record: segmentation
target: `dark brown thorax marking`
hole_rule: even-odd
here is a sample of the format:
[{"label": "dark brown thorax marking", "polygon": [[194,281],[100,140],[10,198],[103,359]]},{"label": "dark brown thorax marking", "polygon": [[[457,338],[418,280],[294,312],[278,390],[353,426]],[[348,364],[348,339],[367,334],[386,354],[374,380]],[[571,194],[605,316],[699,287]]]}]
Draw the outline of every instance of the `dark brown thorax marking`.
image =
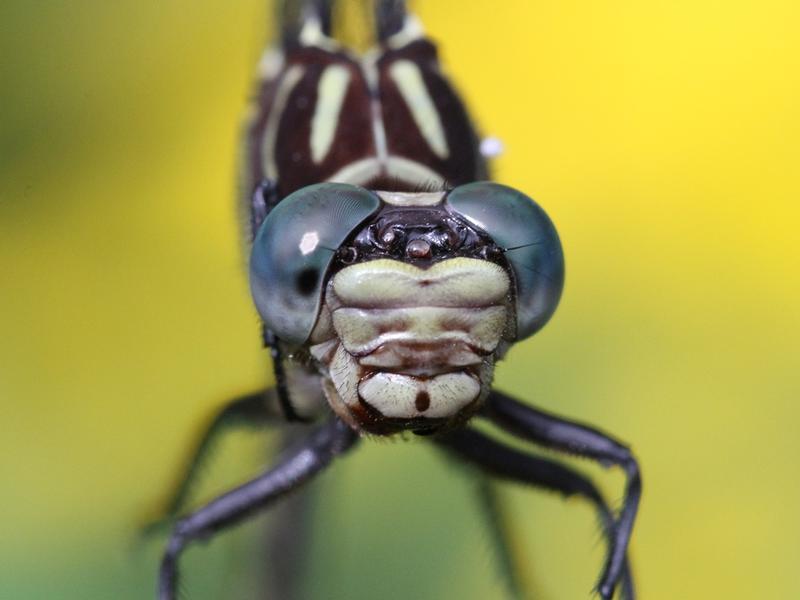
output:
[{"label": "dark brown thorax marking", "polygon": [[[463,104],[447,79],[440,70],[436,48],[430,41],[422,39],[401,48],[384,53],[377,63],[380,84],[379,93],[389,153],[422,163],[441,175],[448,184],[454,186],[486,177],[485,166],[478,150],[478,141]],[[438,154],[422,137],[411,111],[398,86],[398,80],[404,68],[408,71],[408,65],[414,65],[418,70],[436,112],[440,119],[446,142],[447,155]]]},{"label": "dark brown thorax marking", "polygon": [[441,188],[486,178],[485,165],[479,153],[477,139],[463,104],[439,68],[435,45],[426,39],[419,37],[398,48],[383,47],[360,60],[331,41],[325,47],[300,45],[271,59],[273,63],[263,75],[247,129],[244,189],[249,190],[266,178],[277,182],[279,198],[308,185],[328,180],[357,184],[367,188],[401,191],[416,191],[427,186]]},{"label": "dark brown thorax marking", "polygon": [[[275,79],[263,81],[259,95],[258,114],[250,131],[249,142],[250,167],[254,183],[266,178],[277,180],[281,197],[307,185],[330,179],[342,166],[377,153],[372,129],[368,87],[359,63],[343,52],[335,53],[312,46],[298,48],[286,57],[285,64]],[[334,140],[325,156],[317,163],[312,158],[311,145],[312,123],[318,104],[319,83],[324,72],[334,66],[344,69],[347,78],[339,118],[334,131]]]}]

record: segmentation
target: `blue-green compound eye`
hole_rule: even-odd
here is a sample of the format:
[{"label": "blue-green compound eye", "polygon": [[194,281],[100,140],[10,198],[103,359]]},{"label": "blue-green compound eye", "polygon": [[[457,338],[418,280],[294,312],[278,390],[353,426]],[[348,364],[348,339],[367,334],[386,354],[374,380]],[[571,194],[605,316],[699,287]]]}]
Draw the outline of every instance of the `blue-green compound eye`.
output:
[{"label": "blue-green compound eye", "polygon": [[268,215],[260,227],[253,244],[250,261],[250,287],[257,308],[266,326],[281,339],[294,346],[302,345],[309,337],[316,322],[322,299],[324,278],[338,248],[359,225],[379,209],[381,202],[376,195],[362,188],[339,183],[323,183],[302,188],[283,199]]},{"label": "blue-green compound eye", "polygon": [[450,209],[487,233],[503,251],[505,257],[513,269],[516,287],[516,310],[517,324],[516,339],[521,340],[533,334],[545,324],[555,311],[563,288],[564,278],[564,261],[560,242],[554,226],[546,214],[531,198],[512,188],[489,182],[477,182],[457,187],[448,194],[447,203]]}]

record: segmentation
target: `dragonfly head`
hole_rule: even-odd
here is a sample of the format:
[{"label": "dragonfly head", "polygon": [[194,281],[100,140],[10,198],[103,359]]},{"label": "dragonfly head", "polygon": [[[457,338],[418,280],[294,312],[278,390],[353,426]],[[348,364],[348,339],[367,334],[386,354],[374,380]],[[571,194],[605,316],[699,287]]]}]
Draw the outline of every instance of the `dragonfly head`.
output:
[{"label": "dragonfly head", "polygon": [[356,429],[379,435],[410,429],[424,434],[464,422],[480,407],[489,390],[495,364],[511,343],[529,336],[543,326],[556,308],[563,284],[563,260],[559,240],[551,221],[532,200],[513,189],[491,183],[466,184],[447,192],[416,194],[370,191],[350,185],[327,183],[303,188],[287,197],[267,216],[256,237],[251,258],[251,289],[265,325],[291,346],[307,348],[322,373],[326,396],[334,411]]}]

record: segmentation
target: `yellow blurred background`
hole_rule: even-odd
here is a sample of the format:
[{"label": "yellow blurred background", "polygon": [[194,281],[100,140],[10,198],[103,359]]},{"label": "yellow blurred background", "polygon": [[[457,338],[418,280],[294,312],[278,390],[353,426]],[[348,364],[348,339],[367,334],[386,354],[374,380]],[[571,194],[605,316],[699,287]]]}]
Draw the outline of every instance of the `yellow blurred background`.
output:
[{"label": "yellow blurred background", "polygon": [[[534,196],[553,217],[564,243],[569,273],[562,305],[546,330],[513,350],[498,372],[497,385],[549,410],[595,424],[632,444],[643,466],[645,491],[632,549],[642,600],[800,598],[800,363],[797,348],[800,331],[800,165],[800,4],[790,0],[546,2],[420,0],[414,4],[485,134],[502,138],[507,152],[495,162],[495,177]],[[233,196],[238,128],[258,55],[272,25],[262,1],[3,1],[0,10],[0,599],[151,598],[160,543],[132,550],[135,526],[167,487],[202,419],[229,396],[264,385],[270,373],[244,277]],[[505,598],[466,472],[444,461],[422,440],[366,444],[323,477],[306,593],[309,598]],[[502,492],[510,504],[540,600],[588,598],[604,550],[591,510],[582,503],[505,485]],[[237,573],[250,573],[259,538],[255,524],[188,553],[186,598],[250,598]],[[232,443],[211,471],[208,495],[258,472],[262,438],[250,435]],[[621,497],[622,477],[576,462],[599,481],[611,500]]]}]

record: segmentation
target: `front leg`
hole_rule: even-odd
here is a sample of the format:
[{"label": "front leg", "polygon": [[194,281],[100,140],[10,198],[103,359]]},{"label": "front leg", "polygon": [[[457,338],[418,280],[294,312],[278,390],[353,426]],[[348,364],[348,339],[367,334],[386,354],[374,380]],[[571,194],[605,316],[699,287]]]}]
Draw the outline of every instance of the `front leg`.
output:
[{"label": "front leg", "polygon": [[498,391],[493,391],[489,397],[483,414],[502,428],[518,436],[549,448],[596,460],[604,465],[617,465],[625,470],[627,480],[623,505],[615,526],[614,539],[598,584],[598,592],[604,600],[610,599],[625,567],[625,558],[641,494],[641,478],[638,463],[626,446],[607,435],[593,428],[566,420],[530,407]]},{"label": "front leg", "polygon": [[271,390],[261,390],[230,401],[214,414],[206,426],[202,429],[185,468],[175,483],[166,501],[153,520],[145,525],[141,534],[146,536],[158,531],[185,510],[198,478],[198,474],[203,471],[217,442],[228,432],[239,427],[257,427],[286,422],[275,403]]},{"label": "front leg", "polygon": [[[590,479],[568,466],[547,458],[524,453],[495,440],[471,428],[466,428],[449,433],[438,440],[439,444],[460,458],[474,464],[490,475],[503,479],[533,486],[559,493],[566,497],[575,495],[589,501],[595,507],[604,534],[609,543],[609,553],[614,541],[615,527],[614,516],[599,491]],[[622,580],[622,599],[627,600],[635,600],[635,591],[627,559],[623,565]],[[519,576],[515,574],[509,561],[510,576],[511,581],[520,581]],[[519,592],[522,588],[517,588],[517,596],[523,596]]]},{"label": "front leg", "polygon": [[195,512],[178,521],[169,540],[161,565],[158,593],[159,600],[175,600],[178,582],[178,559],[189,542],[208,537],[229,526],[234,524],[299,487],[330,464],[334,458],[350,449],[358,439],[356,434],[340,420],[334,418],[312,434],[297,447],[289,451],[277,465],[257,478],[217,498]]}]

